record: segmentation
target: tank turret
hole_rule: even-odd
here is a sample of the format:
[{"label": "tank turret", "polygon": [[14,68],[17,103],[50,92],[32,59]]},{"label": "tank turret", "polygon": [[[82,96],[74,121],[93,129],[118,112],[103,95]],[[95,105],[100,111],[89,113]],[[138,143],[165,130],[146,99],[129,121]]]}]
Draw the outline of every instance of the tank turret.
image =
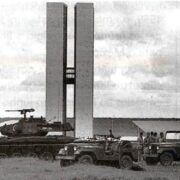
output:
[{"label": "tank turret", "polygon": [[36,118],[32,116],[31,115],[28,119],[27,114],[35,111],[34,109],[21,109],[19,110],[5,110],[8,112],[20,112],[21,115],[23,115],[23,118],[19,119],[18,122],[13,124],[7,125],[6,124],[1,127],[0,126],[0,131],[2,135],[5,135],[9,137],[32,136],[46,136],[48,132],[54,131],[58,132],[71,131],[73,130],[72,126],[68,123],[63,124],[60,122],[55,122],[51,123],[47,121],[46,120],[46,119],[42,117]]}]

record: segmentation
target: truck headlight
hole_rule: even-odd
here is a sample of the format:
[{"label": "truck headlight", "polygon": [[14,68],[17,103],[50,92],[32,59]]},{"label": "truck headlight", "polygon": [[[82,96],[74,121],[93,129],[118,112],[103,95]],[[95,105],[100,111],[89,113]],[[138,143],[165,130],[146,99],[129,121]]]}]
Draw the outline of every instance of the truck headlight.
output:
[{"label": "truck headlight", "polygon": [[151,150],[151,148],[153,147],[149,146],[149,150]]},{"label": "truck headlight", "polygon": [[76,146],[74,146],[74,151],[77,151],[78,149],[78,147]]},{"label": "truck headlight", "polygon": [[65,145],[64,150],[67,151],[68,149],[67,145],[66,147]]}]

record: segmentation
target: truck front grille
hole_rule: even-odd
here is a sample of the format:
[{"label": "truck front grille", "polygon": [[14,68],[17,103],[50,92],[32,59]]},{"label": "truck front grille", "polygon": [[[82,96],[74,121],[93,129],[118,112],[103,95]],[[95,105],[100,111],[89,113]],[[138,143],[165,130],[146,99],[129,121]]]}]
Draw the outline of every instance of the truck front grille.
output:
[{"label": "truck front grille", "polygon": [[73,155],[74,153],[74,147],[72,146],[68,146],[67,153],[69,155]]},{"label": "truck front grille", "polygon": [[151,152],[152,154],[156,154],[157,152],[157,146],[156,145],[152,145],[151,148]]}]

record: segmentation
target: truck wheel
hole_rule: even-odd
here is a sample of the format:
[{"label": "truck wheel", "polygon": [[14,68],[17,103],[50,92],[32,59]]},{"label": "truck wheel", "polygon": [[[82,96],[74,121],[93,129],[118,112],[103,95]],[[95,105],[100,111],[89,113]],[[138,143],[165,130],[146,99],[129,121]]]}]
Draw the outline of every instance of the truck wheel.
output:
[{"label": "truck wheel", "polygon": [[40,159],[42,159],[46,161],[53,161],[54,159],[53,154],[50,152],[44,152],[44,153],[40,155]]},{"label": "truck wheel", "polygon": [[153,165],[157,165],[158,164],[158,160],[150,158],[146,158],[145,162],[146,162],[147,165],[151,165],[152,166]]},{"label": "truck wheel", "polygon": [[123,155],[119,160],[119,162],[120,168],[125,169],[131,169],[133,165],[133,161],[131,157],[132,156],[127,155]]},{"label": "truck wheel", "polygon": [[35,153],[31,152],[27,154],[26,157],[37,158],[39,156]]},{"label": "truck wheel", "polygon": [[14,153],[13,152],[12,157],[17,158],[22,157],[22,154],[20,153]]},{"label": "truck wheel", "polygon": [[173,155],[171,153],[167,152],[166,152],[160,155],[160,161],[161,165],[165,166],[169,166],[172,165],[173,161]]},{"label": "truck wheel", "polygon": [[0,153],[0,159],[3,159],[8,158],[8,155],[4,153]]},{"label": "truck wheel", "polygon": [[79,157],[78,162],[82,164],[93,164],[93,160],[92,156],[88,155],[83,155]]}]

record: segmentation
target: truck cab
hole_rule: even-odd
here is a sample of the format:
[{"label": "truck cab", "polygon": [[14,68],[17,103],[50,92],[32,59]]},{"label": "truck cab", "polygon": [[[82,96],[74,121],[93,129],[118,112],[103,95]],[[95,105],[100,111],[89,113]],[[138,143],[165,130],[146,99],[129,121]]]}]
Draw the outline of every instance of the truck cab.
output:
[{"label": "truck cab", "polygon": [[159,162],[162,164],[160,165],[166,166],[170,165],[175,161],[180,161],[180,131],[167,131],[165,137],[165,142],[159,143],[153,143],[149,145],[148,150],[149,151],[146,151],[143,157],[147,164],[151,165],[155,165]]}]

